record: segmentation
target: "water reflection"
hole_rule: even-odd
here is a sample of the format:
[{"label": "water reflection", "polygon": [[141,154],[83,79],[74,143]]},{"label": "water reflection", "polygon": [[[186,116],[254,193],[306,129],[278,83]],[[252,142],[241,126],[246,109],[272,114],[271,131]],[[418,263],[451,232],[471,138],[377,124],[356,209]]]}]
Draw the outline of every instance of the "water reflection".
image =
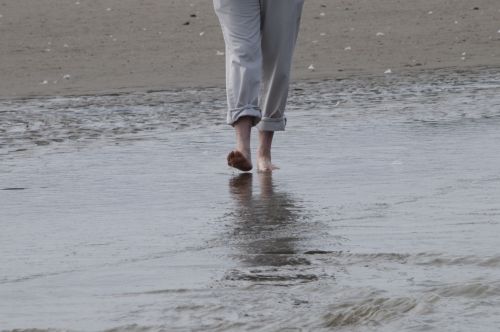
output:
[{"label": "water reflection", "polygon": [[[258,173],[256,176],[250,173],[244,173],[230,179],[229,186],[231,195],[236,202],[236,208],[233,214],[234,218],[234,230],[233,237],[240,252],[240,260],[249,266],[275,266],[307,264],[307,260],[296,256],[300,242],[303,238],[302,223],[307,217],[302,206],[288,193],[278,189],[273,182],[272,173]],[[253,177],[257,177],[260,192],[256,196],[253,192]]]}]

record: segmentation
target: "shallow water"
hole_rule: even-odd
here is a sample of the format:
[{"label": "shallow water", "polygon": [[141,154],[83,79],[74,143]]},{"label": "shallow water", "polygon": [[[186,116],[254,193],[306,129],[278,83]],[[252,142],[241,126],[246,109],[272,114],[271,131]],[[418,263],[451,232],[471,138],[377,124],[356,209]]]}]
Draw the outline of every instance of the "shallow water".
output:
[{"label": "shallow water", "polygon": [[233,133],[224,122],[224,92],[220,89],[193,90],[121,95],[0,101],[0,330],[25,329],[91,331],[212,331],[242,330],[279,331],[497,331],[500,324],[500,249],[498,238],[500,231],[500,85],[498,70],[484,69],[465,72],[436,71],[410,76],[371,77],[295,84],[291,93],[287,133],[277,134],[273,158],[282,168],[271,176],[258,173],[239,175],[224,164],[225,156],[232,146]]}]

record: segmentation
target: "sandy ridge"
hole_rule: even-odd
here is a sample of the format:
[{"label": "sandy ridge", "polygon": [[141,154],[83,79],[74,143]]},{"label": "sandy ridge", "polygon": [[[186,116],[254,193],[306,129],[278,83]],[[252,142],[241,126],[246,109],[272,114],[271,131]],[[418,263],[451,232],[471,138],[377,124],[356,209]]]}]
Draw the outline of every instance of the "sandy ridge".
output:
[{"label": "sandy ridge", "polygon": [[[14,1],[2,0],[0,6],[0,98],[36,96],[67,95],[153,90],[164,90],[186,87],[224,86],[224,45],[216,17],[210,0],[170,0],[166,1],[144,0],[18,0]],[[445,67],[464,68],[481,66],[500,67],[500,2],[496,0],[365,0],[349,1],[307,0],[293,71],[295,79],[314,79],[343,77],[355,74],[361,75],[382,74],[390,69],[392,73]]]}]

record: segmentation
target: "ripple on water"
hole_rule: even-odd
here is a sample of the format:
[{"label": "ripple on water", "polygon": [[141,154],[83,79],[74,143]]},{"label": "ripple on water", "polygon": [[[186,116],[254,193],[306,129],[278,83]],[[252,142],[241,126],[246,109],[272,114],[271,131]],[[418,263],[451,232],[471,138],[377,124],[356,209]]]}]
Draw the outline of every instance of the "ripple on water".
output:
[{"label": "ripple on water", "polygon": [[432,314],[439,310],[437,308],[443,301],[447,301],[451,298],[466,298],[483,299],[489,297],[497,297],[500,293],[500,285],[499,281],[495,282],[483,281],[479,280],[453,284],[446,284],[431,288],[419,295],[408,297],[387,297],[381,296],[378,291],[366,294],[359,298],[342,300],[335,304],[330,306],[327,313],[324,317],[327,327],[343,327],[363,325],[372,325],[377,326],[390,323],[391,321],[404,319],[405,316],[409,315],[418,317]]},{"label": "ripple on water", "polygon": [[[388,322],[397,318],[400,319],[409,312],[415,310],[419,307],[419,303],[417,299],[405,297],[395,298],[390,298],[374,297],[355,301],[350,301],[334,305],[328,310],[332,312],[325,315],[326,326],[334,328],[362,325],[378,325]],[[420,307],[418,310],[422,310]]]}]

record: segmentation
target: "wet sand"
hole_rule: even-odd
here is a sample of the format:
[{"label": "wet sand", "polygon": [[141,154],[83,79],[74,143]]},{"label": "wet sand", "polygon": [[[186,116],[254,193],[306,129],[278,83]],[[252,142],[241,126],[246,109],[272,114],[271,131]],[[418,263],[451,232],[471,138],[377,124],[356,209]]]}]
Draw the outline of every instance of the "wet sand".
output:
[{"label": "wet sand", "polygon": [[498,247],[500,185],[498,147],[500,139],[500,86],[496,69],[470,71],[424,71],[411,75],[391,75],[293,84],[286,132],[276,136],[274,160],[282,168],[273,174],[239,174],[225,166],[225,156],[233,146],[231,129],[224,123],[223,111],[225,94],[222,88],[100,96],[0,101],[0,253],[0,330],[37,328],[41,331],[225,331],[230,330],[289,331],[497,331],[500,321],[497,313],[500,302],[500,251]]},{"label": "wet sand", "polygon": [[[0,98],[36,96],[75,95],[174,89],[185,87],[221,87],[224,83],[223,39],[210,0],[135,1],[131,0],[66,1],[58,0],[0,0]],[[316,79],[380,74],[389,69],[395,73],[405,73],[422,69],[447,68],[463,69],[484,66],[500,67],[500,3],[496,0],[435,0],[407,1],[391,0],[333,1],[307,0],[294,65],[295,79]],[[314,72],[309,70],[310,65],[314,65]]]}]

